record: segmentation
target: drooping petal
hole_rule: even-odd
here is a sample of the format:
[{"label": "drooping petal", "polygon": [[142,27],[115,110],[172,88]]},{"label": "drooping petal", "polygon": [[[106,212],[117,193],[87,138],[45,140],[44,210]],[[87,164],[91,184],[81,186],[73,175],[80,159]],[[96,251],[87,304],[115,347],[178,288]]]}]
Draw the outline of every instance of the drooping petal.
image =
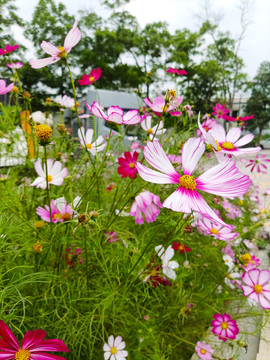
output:
[{"label": "drooping petal", "polygon": [[99,104],[98,104],[95,100],[91,106],[87,103],[85,101],[85,103],[87,107],[92,113],[93,115],[97,117],[102,118],[107,121],[108,121],[108,117],[103,111]]},{"label": "drooping petal", "polygon": [[183,170],[185,175],[191,175],[193,172],[199,160],[203,154],[205,150],[205,146],[203,142],[200,138],[189,138],[191,139],[187,140],[183,147],[182,152],[182,160]]},{"label": "drooping petal", "polygon": [[43,41],[42,42],[40,46],[41,46],[41,47],[44,51],[45,52],[50,55],[54,57],[58,55],[60,51],[59,50],[58,48],[49,42]]},{"label": "drooping petal", "polygon": [[49,58],[37,59],[28,61],[32,68],[37,69],[42,68],[46,66],[54,63],[60,60],[60,58],[58,57],[47,57]]},{"label": "drooping petal", "polygon": [[77,27],[78,22],[76,21],[75,20],[73,27],[68,33],[65,39],[64,44],[64,49],[69,49],[68,51],[70,50],[80,41],[81,37],[81,33],[79,29]]}]

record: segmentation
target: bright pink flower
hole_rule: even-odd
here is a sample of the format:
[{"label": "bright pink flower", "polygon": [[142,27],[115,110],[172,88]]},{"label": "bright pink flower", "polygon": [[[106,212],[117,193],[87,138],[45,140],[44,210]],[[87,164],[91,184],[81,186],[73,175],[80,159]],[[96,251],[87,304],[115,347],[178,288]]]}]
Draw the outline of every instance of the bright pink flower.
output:
[{"label": "bright pink flower", "polygon": [[112,230],[109,234],[106,230],[105,235],[105,236],[108,242],[112,243],[117,242],[118,238],[117,237],[117,233],[113,231]]},{"label": "bright pink flower", "polygon": [[182,151],[182,164],[184,176],[181,176],[172,165],[158,141],[148,142],[144,150],[144,156],[148,163],[158,171],[152,170],[137,162],[137,168],[140,176],[145,180],[149,182],[161,184],[176,184],[181,185],[163,202],[163,207],[169,208],[175,211],[189,213],[196,211],[209,217],[226,226],[226,225],[215,213],[208,205],[198,191],[199,190],[213,194],[228,197],[234,197],[242,195],[248,191],[250,183],[250,177],[239,172],[234,161],[227,161],[219,164],[208,170],[197,178],[193,178],[192,174],[205,150],[205,146],[202,140],[197,138],[190,138],[184,145]]},{"label": "bright pink flower", "polygon": [[99,66],[99,68],[97,69],[92,69],[90,75],[82,75],[82,79],[78,81],[80,85],[89,85],[93,83],[99,79],[101,77],[102,71]]},{"label": "bright pink flower", "polygon": [[6,82],[4,80],[0,79],[0,95],[1,95],[5,94],[9,92],[13,89],[14,85],[12,82],[10,85],[6,86]]},{"label": "bright pink flower", "polygon": [[[67,204],[67,201],[63,197],[55,200],[51,200],[52,222],[54,223],[68,221],[77,216],[74,211],[73,208],[75,208],[79,201],[80,201],[80,197],[76,197],[74,200],[73,204]],[[50,222],[50,210],[48,205],[45,205],[45,209],[39,206],[36,210],[37,215],[39,215],[42,219],[43,220],[47,222]]]},{"label": "bright pink flower", "polygon": [[[210,131],[212,128],[218,124],[218,122],[214,119],[208,118],[210,119],[205,120],[201,125],[205,131],[206,132]],[[203,135],[200,129],[197,129],[197,136],[203,136]]]},{"label": "bright pink flower", "polygon": [[120,165],[117,170],[119,174],[120,174],[122,178],[126,177],[135,178],[137,177],[137,170],[136,165],[138,157],[138,154],[135,150],[132,155],[130,152],[125,152],[123,157],[119,157],[118,160],[118,164]]},{"label": "bright pink flower", "polygon": [[222,315],[217,313],[213,316],[215,320],[211,321],[211,326],[213,326],[212,332],[216,335],[218,335],[219,339],[226,341],[227,339],[231,339],[234,340],[238,334],[239,333],[239,329],[237,325],[235,320],[231,320],[231,316],[225,313]]},{"label": "bright pink flower", "polygon": [[5,55],[10,53],[16,50],[19,46],[20,45],[9,46],[11,45],[6,45],[6,48],[4,49],[0,48],[0,55]]},{"label": "bright pink flower", "polygon": [[85,131],[83,127],[80,128],[82,129],[78,129],[78,135],[80,142],[83,147],[86,146],[87,150],[94,156],[99,152],[100,152],[106,147],[106,143],[101,135],[95,140],[93,141],[94,130],[92,129],[87,129],[86,133],[85,135]]},{"label": "bright pink flower", "polygon": [[252,166],[250,170],[252,173],[255,168],[259,174],[260,173],[267,174],[267,172],[263,170],[266,169],[267,169],[267,163],[269,163],[270,161],[270,159],[265,158],[268,156],[265,154],[261,155],[256,155],[256,156],[255,160],[251,159],[244,159],[247,164],[246,167]]},{"label": "bright pink flower", "polygon": [[130,210],[130,212],[131,216],[135,217],[135,223],[139,224],[143,224],[144,222],[143,218],[142,213],[144,213],[145,221],[148,223],[154,222],[159,214],[160,212],[159,208],[156,206],[162,207],[159,196],[156,195],[148,191],[144,191],[135,197],[135,200]]},{"label": "bright pink flower", "polygon": [[0,319],[0,335],[2,339],[0,341],[0,358],[4,360],[20,359],[23,360],[50,360],[48,359],[66,360],[65,358],[58,356],[46,353],[47,351],[58,352],[67,352],[69,351],[67,347],[62,340],[59,339],[43,340],[47,333],[43,330],[27,331],[23,338],[21,346],[13,333],[7,325]]},{"label": "bright pink flower", "polygon": [[149,106],[156,115],[161,116],[161,113],[166,112],[170,112],[174,110],[182,103],[183,97],[176,98],[173,102],[169,103],[166,104],[165,99],[164,97],[160,96],[159,96],[155,98],[153,103],[152,104],[148,98],[146,98],[144,99],[145,103]]},{"label": "bright pink flower", "polygon": [[77,21],[75,21],[73,27],[68,33],[66,37],[64,42],[64,46],[61,46],[57,47],[50,43],[51,42],[42,41],[41,46],[41,48],[48,54],[52,56],[44,59],[30,60],[29,63],[30,64],[32,68],[38,69],[54,63],[62,59],[67,57],[67,55],[76,44],[80,41],[81,37],[81,33],[79,29],[77,27]]},{"label": "bright pink flower", "polygon": [[200,342],[198,341],[196,345],[195,349],[199,357],[204,360],[210,360],[212,359],[212,355],[214,352],[210,345],[204,343],[206,342],[202,341],[204,342]]},{"label": "bright pink flower", "polygon": [[234,117],[226,115],[223,118],[224,120],[229,121],[237,121],[241,122],[243,121],[247,121],[254,118],[254,115],[242,117],[238,116],[240,117]]},{"label": "bright pink flower", "polygon": [[63,259],[68,266],[73,269],[75,268],[77,263],[81,264],[84,260],[82,256],[81,255],[81,249],[79,248],[75,249],[75,251],[74,252],[75,245],[71,245],[71,247],[65,250],[65,255],[62,256]]},{"label": "bright pink flower", "polygon": [[213,111],[213,115],[217,115],[218,119],[220,119],[224,117],[228,112],[229,114],[229,109],[225,109],[225,105],[221,105],[220,103],[217,103],[215,107],[211,108],[215,111]]},{"label": "bright pink flower", "polygon": [[241,258],[242,262],[244,263],[239,266],[241,267],[246,271],[248,271],[257,267],[260,266],[260,259],[255,257],[252,253],[247,253],[241,256]]},{"label": "bright pink flower", "polygon": [[200,230],[205,234],[211,235],[217,239],[227,241],[232,240],[239,234],[235,232],[233,232],[234,227],[230,225],[223,226],[219,223],[214,222],[209,219],[205,217],[204,217],[197,219],[197,225]]},{"label": "bright pink flower", "polygon": [[7,63],[6,66],[13,69],[17,69],[21,68],[24,64],[20,62],[17,62],[13,63]]},{"label": "bright pink flower", "polygon": [[170,68],[166,70],[167,73],[171,73],[179,75],[187,75],[188,73],[184,70],[174,68],[170,67],[168,67]]},{"label": "bright pink flower", "polygon": [[54,162],[52,158],[47,160],[48,174],[48,179],[46,179],[46,173],[45,164],[44,165],[42,169],[41,163],[38,159],[35,163],[35,169],[39,177],[35,179],[33,183],[29,186],[35,186],[38,188],[46,189],[46,180],[48,181],[48,187],[51,184],[59,186],[62,185],[65,177],[68,176],[68,170],[65,168],[62,169],[62,165],[61,162],[57,161]]},{"label": "bright pink flower", "polygon": [[267,270],[251,269],[243,274],[242,279],[245,285],[242,286],[243,291],[245,296],[247,296],[261,305],[265,309],[270,309],[270,272]]},{"label": "bright pink flower", "polygon": [[188,245],[181,245],[181,242],[175,243],[177,242],[173,242],[172,250],[173,248],[176,251],[180,251],[178,252],[183,253],[189,252],[192,250],[188,247],[186,246]]},{"label": "bright pink flower", "polygon": [[139,115],[139,111],[134,109],[129,111],[124,115],[124,110],[117,106],[112,106],[108,108],[106,116],[99,104],[95,100],[91,106],[89,104],[85,103],[87,107],[92,113],[94,115],[107,121],[110,121],[119,124],[133,125],[141,122],[145,119],[146,115],[141,116]]}]

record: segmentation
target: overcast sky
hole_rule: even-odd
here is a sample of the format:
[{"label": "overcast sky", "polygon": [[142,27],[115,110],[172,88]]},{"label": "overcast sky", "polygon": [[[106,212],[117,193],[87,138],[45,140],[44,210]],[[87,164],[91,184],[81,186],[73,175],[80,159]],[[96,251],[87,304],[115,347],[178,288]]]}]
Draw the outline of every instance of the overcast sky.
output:
[{"label": "overcast sky", "polygon": [[[169,29],[172,33],[177,29],[187,28],[195,32],[200,26],[195,14],[200,12],[203,0],[132,0],[129,4],[125,6],[125,9],[135,16],[136,16],[141,26],[154,21],[166,21],[169,25]],[[240,56],[243,58],[246,65],[246,70],[251,78],[254,76],[259,66],[262,61],[270,61],[270,0],[250,0],[251,8],[248,15],[248,19],[251,23],[248,28],[241,46]],[[220,27],[222,31],[229,30],[235,37],[241,32],[240,19],[240,12],[238,8],[240,0],[214,0],[212,3],[212,12],[223,12],[223,17],[220,22]],[[93,10],[100,15],[104,14],[104,9],[100,5],[101,0],[62,0],[70,13],[75,15],[79,9],[89,9]],[[20,10],[20,16],[27,20],[30,20],[35,6],[39,0],[16,0],[16,3]],[[22,34],[19,40],[23,41]]]}]

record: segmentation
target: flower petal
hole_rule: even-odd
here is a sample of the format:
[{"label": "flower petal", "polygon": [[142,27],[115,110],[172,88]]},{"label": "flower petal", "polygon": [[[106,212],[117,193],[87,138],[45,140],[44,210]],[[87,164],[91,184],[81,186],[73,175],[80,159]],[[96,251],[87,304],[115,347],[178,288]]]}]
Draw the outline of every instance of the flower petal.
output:
[{"label": "flower petal", "polygon": [[41,46],[41,47],[44,51],[45,52],[50,55],[54,57],[58,55],[60,51],[59,50],[58,48],[49,42],[43,41],[42,42],[40,46]]},{"label": "flower petal", "polygon": [[0,335],[2,339],[10,345],[10,351],[15,350],[15,351],[19,349],[20,347],[20,345],[18,341],[11,330],[4,322],[5,321],[0,320]]},{"label": "flower petal", "polygon": [[37,69],[42,68],[46,66],[54,63],[60,60],[60,58],[58,57],[47,57],[49,58],[37,59],[28,61],[32,68]]},{"label": "flower petal", "polygon": [[244,136],[236,142],[235,142],[234,146],[236,147],[240,147],[245,145],[253,140],[254,136],[253,134],[248,134]]},{"label": "flower petal", "polygon": [[183,170],[185,175],[191,175],[193,172],[199,160],[203,154],[205,150],[205,146],[203,142],[200,138],[189,138],[191,139],[187,140],[183,147],[182,152],[182,160]]},{"label": "flower petal", "polygon": [[231,128],[228,132],[226,136],[226,141],[229,142],[233,143],[233,144],[240,138],[241,134],[241,129],[237,127],[232,127],[234,128]]},{"label": "flower petal", "polygon": [[80,41],[81,37],[81,33],[79,29],[77,27],[77,21],[75,21],[73,27],[68,33],[65,39],[64,44],[64,49],[68,49],[70,50],[72,48]]},{"label": "flower petal", "polygon": [[136,170],[137,168],[139,174],[144,180],[152,183],[163,184],[172,184],[176,182],[171,176],[167,175],[157,171],[151,169],[139,163],[136,164]]}]

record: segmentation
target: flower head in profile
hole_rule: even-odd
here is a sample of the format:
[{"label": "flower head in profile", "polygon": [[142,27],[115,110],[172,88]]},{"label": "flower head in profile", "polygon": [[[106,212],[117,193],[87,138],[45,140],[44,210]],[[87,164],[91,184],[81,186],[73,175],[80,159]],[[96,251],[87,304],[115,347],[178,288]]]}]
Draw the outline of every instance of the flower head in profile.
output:
[{"label": "flower head in profile", "polygon": [[45,145],[49,144],[51,140],[52,132],[53,132],[52,128],[44,124],[39,124],[41,125],[36,125],[35,128],[36,136],[40,144],[44,146]]},{"label": "flower head in profile", "polygon": [[6,66],[12,69],[18,69],[22,67],[23,67],[24,64],[20,62],[16,62],[14,63],[7,63]]},{"label": "flower head in profile", "polygon": [[4,80],[0,79],[0,95],[3,95],[11,91],[12,91],[12,90],[14,86],[14,84],[12,83],[7,86],[6,87],[6,82]]},{"label": "flower head in profile", "polygon": [[242,280],[245,285],[242,285],[242,289],[244,293],[244,295],[249,297],[249,299],[253,300],[260,304],[264,309],[270,309],[270,271],[266,270],[252,269],[245,272],[242,277]]},{"label": "flower head in profile", "polygon": [[229,109],[225,109],[225,105],[221,105],[220,103],[217,103],[215,107],[211,108],[213,109],[213,113],[212,114],[217,116],[218,119],[223,119],[225,115],[229,113]]},{"label": "flower head in profile", "polygon": [[236,117],[233,117],[231,116],[226,115],[222,118],[227,121],[231,121],[233,122],[237,121],[241,122],[250,120],[254,118],[254,115],[241,117],[240,116]]},{"label": "flower head in profile", "polygon": [[45,336],[47,335],[45,331],[40,329],[32,331],[27,331],[20,345],[18,341],[9,327],[0,319],[0,335],[2,339],[0,341],[0,353],[1,359],[34,360],[54,359],[61,360],[65,360],[65,358],[55,355],[47,354],[47,351],[54,352],[67,352],[69,351],[67,347],[62,340],[58,339],[44,340]]},{"label": "flower head in profile", "polygon": [[219,339],[224,341],[224,342],[230,339],[234,340],[238,334],[239,333],[239,329],[237,324],[236,321],[231,319],[231,316],[225,313],[222,315],[217,313],[213,316],[214,318],[213,322],[212,320],[211,323],[212,328],[213,326],[212,332],[219,337]]},{"label": "flower head in profile", "polygon": [[64,108],[72,108],[76,105],[75,104],[74,98],[72,98],[66,95],[60,95],[55,98],[54,102]]},{"label": "flower head in profile", "polygon": [[153,127],[151,126],[151,122],[152,116],[147,116],[145,120],[142,122],[141,123],[141,127],[146,131],[149,136],[150,140],[152,140],[155,134],[155,136],[156,136],[164,134],[167,130],[168,129],[163,129],[163,121],[159,121],[161,122]]},{"label": "flower head in profile", "polygon": [[214,166],[195,179],[192,175],[199,161],[205,150],[205,146],[202,140],[197,138],[190,138],[184,145],[182,151],[182,161],[183,175],[181,176],[172,165],[158,141],[148,142],[144,150],[144,156],[147,162],[158,171],[150,169],[138,162],[136,166],[141,177],[148,182],[160,184],[178,184],[177,189],[164,201],[163,206],[179,212],[188,213],[195,211],[213,219],[217,222],[227,226],[214,211],[208,205],[199,192],[204,191],[213,194],[228,197],[234,197],[242,195],[248,191],[250,184],[250,177],[239,172],[234,161],[227,161]]},{"label": "flower head in profile", "polygon": [[62,165],[61,162],[57,161],[54,162],[53,159],[48,159],[47,162],[48,171],[48,175],[46,178],[46,172],[45,163],[42,169],[42,166],[40,160],[35,161],[35,169],[38,175],[39,175],[30,186],[35,186],[38,188],[46,189],[46,185],[47,181],[49,187],[51,183],[53,185],[59,186],[63,184],[64,178],[68,176],[68,170],[65,168],[62,169]]},{"label": "flower head in profile", "polygon": [[207,344],[203,341],[204,342],[200,342],[198,341],[196,345],[195,349],[199,357],[204,360],[210,360],[212,359],[212,355],[214,352],[214,351],[211,347],[211,346]]},{"label": "flower head in profile", "polygon": [[148,191],[144,191],[135,197],[135,200],[130,210],[130,212],[131,216],[135,217],[135,223],[139,224],[143,224],[144,222],[142,213],[143,214],[144,213],[145,222],[150,223],[155,221],[160,212],[159,208],[157,207],[162,207],[159,196],[156,195]]},{"label": "flower head in profile", "polygon": [[[218,124],[218,122],[214,119],[208,118],[208,119],[204,121],[201,125],[205,131],[205,132],[209,132],[212,128]],[[203,136],[203,135],[200,129],[197,129],[197,136]]]},{"label": "flower head in profile", "polygon": [[92,69],[90,75],[82,75],[82,79],[78,80],[79,84],[82,85],[89,85],[93,83],[98,80],[101,77],[102,71],[100,67],[96,69]]},{"label": "flower head in profile", "polygon": [[198,218],[197,223],[198,228],[205,234],[210,235],[220,240],[227,241],[233,240],[236,236],[237,237],[238,233],[232,231],[234,229],[232,225],[223,226],[219,223],[216,223],[210,220],[209,218],[205,217],[200,217],[202,218]]},{"label": "flower head in profile", "polygon": [[84,148],[86,145],[87,150],[93,155],[96,155],[96,153],[101,152],[106,146],[106,142],[105,144],[103,137],[100,135],[96,140],[93,140],[94,130],[92,129],[87,129],[86,133],[85,135],[85,130],[82,126],[81,129],[78,129],[78,136],[81,144]]},{"label": "flower head in profile", "polygon": [[76,44],[80,41],[81,37],[81,33],[79,29],[77,27],[77,21],[75,21],[73,26],[72,28],[68,33],[66,37],[64,42],[64,46],[59,46],[57,47],[50,43],[51,42],[42,41],[41,46],[41,47],[47,54],[51,55],[51,56],[47,58],[34,60],[30,60],[29,63],[30,64],[32,68],[38,69],[54,63],[58,61],[67,57],[67,55]]},{"label": "flower head in profile", "polygon": [[110,335],[108,339],[108,343],[105,343],[103,347],[104,353],[104,360],[109,360],[107,359],[114,360],[124,360],[128,355],[128,351],[124,350],[125,346],[126,346],[124,341],[122,341],[122,337],[118,336],[114,339],[114,335]]},{"label": "flower head in profile", "polygon": [[171,261],[174,255],[174,250],[173,250],[171,245],[165,250],[163,246],[161,245],[159,245],[155,247],[155,250],[162,261],[162,267],[164,275],[165,275],[170,279],[176,280],[176,275],[174,269],[178,268],[179,266],[179,264],[175,261],[173,260]]},{"label": "flower head in profile", "polygon": [[123,156],[118,158],[118,164],[120,165],[117,170],[118,174],[120,174],[123,179],[125,177],[134,178],[132,177],[136,178],[137,176],[137,170],[136,166],[138,157],[138,153],[135,151],[134,150],[133,154],[130,152],[124,152],[124,154]]},{"label": "flower head in profile", "polygon": [[124,115],[124,110],[117,106],[112,106],[107,109],[107,116],[104,112],[100,105],[99,105],[95,100],[91,106],[90,105],[86,103],[87,108],[97,117],[102,118],[107,121],[113,122],[117,124],[132,125],[142,122],[145,119],[146,115],[140,116],[138,110],[130,110],[125,114]]},{"label": "flower head in profile", "polygon": [[159,96],[155,98],[153,102],[152,102],[147,98],[144,99],[144,100],[148,107],[149,106],[156,115],[160,117],[163,112],[172,112],[182,103],[183,97],[176,98],[175,95],[172,100],[172,95],[169,100],[171,101],[167,102],[163,96]]},{"label": "flower head in profile", "polygon": [[18,45],[11,46],[7,44],[5,48],[5,49],[0,48],[0,55],[5,55],[9,54],[14,51],[20,46]]}]

